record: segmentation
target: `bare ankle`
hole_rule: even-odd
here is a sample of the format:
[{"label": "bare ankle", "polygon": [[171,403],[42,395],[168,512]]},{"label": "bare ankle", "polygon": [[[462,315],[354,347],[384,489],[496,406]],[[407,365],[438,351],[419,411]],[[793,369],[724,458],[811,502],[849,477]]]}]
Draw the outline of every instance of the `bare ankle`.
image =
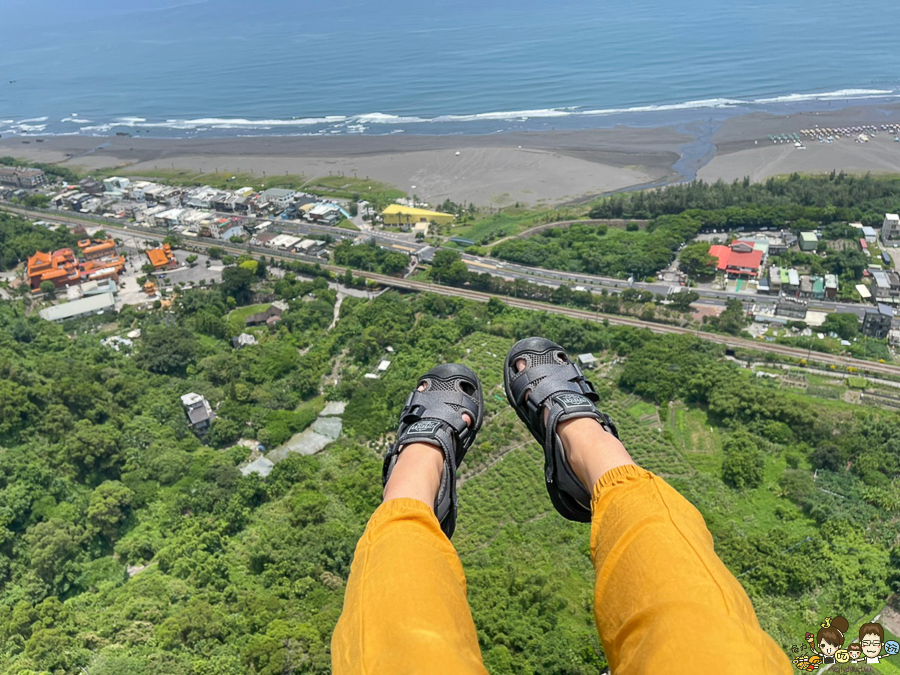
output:
[{"label": "bare ankle", "polygon": [[563,445],[567,461],[578,478],[587,489],[590,491],[603,474],[616,467],[635,463],[619,440],[613,435],[605,430],[595,418],[576,418],[563,421],[557,427],[557,432]]}]

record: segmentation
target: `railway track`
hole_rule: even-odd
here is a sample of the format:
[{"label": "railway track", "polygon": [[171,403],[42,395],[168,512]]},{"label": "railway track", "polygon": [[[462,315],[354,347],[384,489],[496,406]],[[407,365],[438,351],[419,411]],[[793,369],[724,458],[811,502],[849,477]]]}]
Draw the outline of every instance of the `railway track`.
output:
[{"label": "railway track", "polygon": [[[900,377],[900,366],[834,355],[791,347],[680,327],[649,322],[629,317],[611,315],[548,304],[530,300],[492,294],[463,288],[451,287],[362,271],[354,271],[355,275],[389,287],[418,292],[429,292],[482,302],[495,298],[512,307],[554,313],[576,319],[642,328],[657,334],[680,334],[689,335],[723,345],[728,349],[749,349],[844,368],[852,367],[863,373],[869,373]],[[103,222],[96,222],[4,206],[7,210],[29,217],[39,217],[44,220],[69,224],[83,224],[90,222],[108,231],[160,240],[165,239],[165,234],[137,226],[125,228]],[[190,243],[194,246],[205,249],[215,246],[231,253],[247,254],[247,247],[240,247],[224,242],[211,243],[197,240]],[[310,262],[308,257],[285,254],[254,247],[254,252],[279,260]],[[345,268],[322,263],[322,268],[340,274],[344,274]]]}]

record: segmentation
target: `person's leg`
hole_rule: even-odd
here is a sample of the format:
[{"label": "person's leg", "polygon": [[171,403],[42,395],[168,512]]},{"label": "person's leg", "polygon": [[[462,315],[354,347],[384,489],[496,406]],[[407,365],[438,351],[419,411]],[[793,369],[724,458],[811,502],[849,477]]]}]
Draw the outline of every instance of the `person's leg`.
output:
[{"label": "person's leg", "polygon": [[562,422],[557,429],[570,464],[584,485],[593,487],[591,553],[596,572],[595,614],[598,630],[613,672],[619,675],[634,673],[761,673],[791,673],[791,663],[773,640],[761,629],[750,600],[738,582],[716,555],[711,536],[700,513],[664,480],[637,466],[618,439],[604,430],[595,420],[584,418]]},{"label": "person's leg", "polygon": [[[661,479],[637,466],[617,436],[607,431],[596,418],[584,416],[560,420],[555,429],[568,465],[584,487],[591,491],[591,554],[595,569],[595,619],[613,674],[624,675],[635,673],[711,673],[726,669],[730,673],[788,673],[792,669],[786,656],[761,629],[749,598],[715,553],[712,538],[699,511]],[[514,361],[519,373],[530,366],[524,358]],[[550,422],[550,409],[544,405],[543,419],[545,427]],[[538,342],[532,352],[551,346]],[[543,394],[562,386],[555,381]],[[542,375],[549,381],[552,376],[546,369]]]},{"label": "person's leg", "polygon": [[441,527],[432,507],[440,484],[444,460],[440,451],[426,443],[412,443],[403,447],[384,490],[384,501],[372,516],[357,546],[345,595],[344,608],[332,638],[332,662],[335,675],[353,673],[402,675],[410,673],[461,675],[484,672],[475,628],[467,601],[465,576],[457,553]]}]

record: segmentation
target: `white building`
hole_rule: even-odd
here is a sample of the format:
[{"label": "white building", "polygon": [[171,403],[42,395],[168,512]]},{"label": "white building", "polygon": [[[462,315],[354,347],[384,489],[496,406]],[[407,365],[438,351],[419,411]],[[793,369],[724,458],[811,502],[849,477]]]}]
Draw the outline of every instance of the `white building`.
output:
[{"label": "white building", "polygon": [[129,186],[131,181],[127,178],[119,177],[111,177],[103,180],[104,190],[108,193],[115,195],[121,195]]},{"label": "white building", "polygon": [[147,190],[155,186],[155,184],[147,181],[135,181],[129,186],[128,193],[132,199],[139,201],[145,201]]},{"label": "white building", "polygon": [[184,205],[190,207],[196,208],[209,209],[213,200],[218,197],[219,191],[209,186],[204,186],[191,191],[184,200]]},{"label": "white building", "polygon": [[193,392],[184,395],[180,397],[191,426],[195,431],[202,432],[206,431],[216,416],[207,400],[202,396]]},{"label": "white building", "polygon": [[280,234],[268,242],[267,246],[271,248],[277,248],[292,249],[295,245],[301,241],[301,237],[297,237],[284,234]]},{"label": "white building", "polygon": [[882,243],[886,245],[892,245],[895,243],[900,243],[900,215],[887,213],[885,216],[883,223],[881,235]]},{"label": "white building", "polygon": [[874,228],[867,226],[863,226],[861,229],[864,236],[865,240],[868,244],[876,243],[877,238],[877,234]]},{"label": "white building", "polygon": [[261,200],[268,203],[273,204],[281,208],[286,208],[293,200],[296,194],[293,190],[277,188],[270,188],[261,193]]},{"label": "white building", "polygon": [[185,209],[177,208],[171,208],[152,215],[148,214],[148,220],[152,226],[159,227],[165,227],[169,228],[183,224],[182,218],[185,213]]},{"label": "white building", "polygon": [[294,251],[301,254],[310,255],[316,255],[325,249],[325,241],[319,240],[305,239],[294,245]]},{"label": "white building", "polygon": [[115,298],[112,292],[80,299],[40,310],[39,314],[41,318],[53,322],[69,320],[103,313],[108,310],[115,310]]}]

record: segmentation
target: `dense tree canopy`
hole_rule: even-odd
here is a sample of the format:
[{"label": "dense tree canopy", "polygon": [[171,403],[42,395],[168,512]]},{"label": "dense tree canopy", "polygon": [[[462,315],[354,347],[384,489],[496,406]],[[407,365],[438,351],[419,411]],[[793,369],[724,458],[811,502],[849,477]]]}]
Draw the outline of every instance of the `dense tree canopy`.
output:
[{"label": "dense tree canopy", "polygon": [[494,246],[491,253],[494,257],[519,263],[541,267],[609,276],[634,276],[640,278],[656,273],[671,262],[679,245],[695,236],[700,228],[700,222],[685,216],[665,216],[659,218],[642,231],[628,232],[590,225],[574,225],[568,228],[544,230],[539,235],[518,239],[514,238],[503,241]]},{"label": "dense tree canopy", "polygon": [[0,210],[0,271],[8,270],[25,261],[37,251],[48,252],[67,247],[72,248],[76,247],[78,238],[70,233],[68,229],[64,227],[51,230],[46,227],[35,225],[17,216]]},{"label": "dense tree canopy", "polygon": [[[721,556],[754,600],[764,627],[783,643],[808,629],[797,615],[797,605],[823,616],[837,607],[853,616],[877,612],[900,576],[896,546],[896,477],[900,471],[900,421],[893,415],[786,391],[722,359],[724,348],[686,336],[660,336],[641,330],[510,308],[497,298],[483,304],[439,295],[384,293],[372,299],[338,296],[320,268],[303,263],[276,279],[254,278],[247,287],[253,294],[285,300],[288,307],[277,326],[244,327],[244,278],[229,291],[196,289],[173,295],[171,306],[154,310],[127,309],[98,333],[79,323],[72,330],[26,315],[23,303],[0,303],[0,675],[32,672],[153,675],[330,673],[329,643],[341,606],[356,542],[381,498],[380,454],[390,441],[411,383],[438,360],[466,362],[482,376],[486,392],[502,392],[501,360],[514,341],[537,333],[559,342],[573,353],[598,352],[610,377],[591,375],[632,456],[676,486],[705,516]],[[491,673],[596,673],[608,666],[591,617],[592,572],[586,527],[557,517],[545,496],[541,454],[500,394],[486,396],[487,422],[460,469],[460,525],[453,541],[463,560],[482,653]],[[346,401],[341,438],[313,457],[289,453],[265,479],[239,471],[262,443],[268,450],[311,425],[327,400]],[[560,302],[640,307],[649,299],[638,290],[619,298],[501,281],[512,293],[553,293]],[[178,397],[190,391],[206,396],[218,417],[202,439],[192,432]],[[143,332],[132,354],[103,347],[99,338],[137,328]],[[237,349],[231,343],[233,325],[252,332],[259,343]],[[494,278],[469,273],[461,282],[480,288]],[[437,261],[438,269],[451,270],[460,260],[451,253]],[[366,378],[385,357],[393,363],[378,379]]]},{"label": "dense tree canopy", "polygon": [[603,199],[590,211],[591,218],[655,218],[668,214],[688,213],[702,219],[704,227],[783,226],[807,221],[814,224],[843,223],[859,221],[869,225],[881,224],[885,212],[896,212],[900,206],[900,179],[896,176],[854,175],[834,172],[827,176],[802,176],[794,174],[787,178],[774,177],[759,183],[751,183],[749,179],[727,183],[720,181],[710,185],[701,181],[669,186],[659,190],[622,193]]}]

